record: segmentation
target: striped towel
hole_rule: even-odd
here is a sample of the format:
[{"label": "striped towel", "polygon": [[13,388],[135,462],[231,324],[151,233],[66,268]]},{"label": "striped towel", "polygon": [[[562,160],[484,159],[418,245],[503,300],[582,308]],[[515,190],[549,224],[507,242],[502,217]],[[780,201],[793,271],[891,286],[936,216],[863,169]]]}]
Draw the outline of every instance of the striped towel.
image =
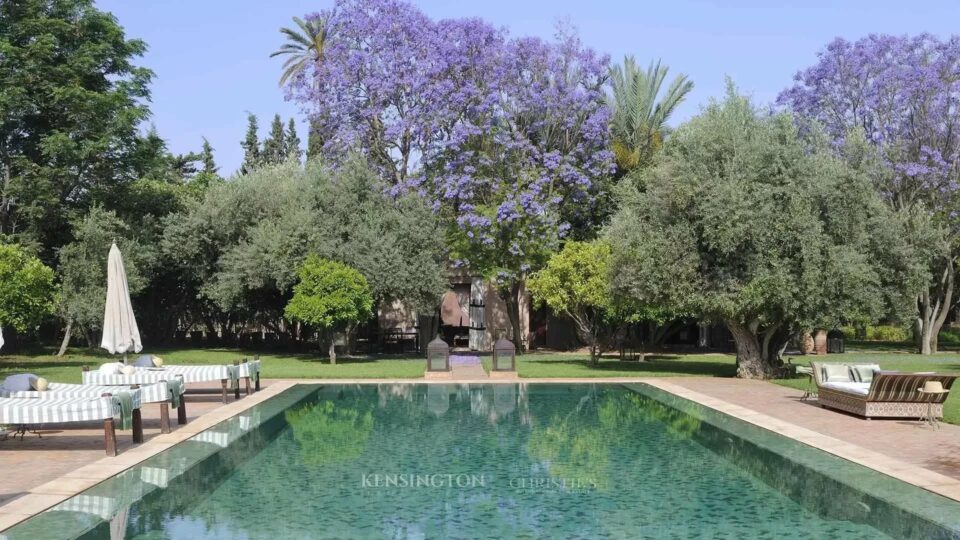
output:
[{"label": "striped towel", "polygon": [[253,360],[239,364],[239,377],[247,377],[253,380],[259,380],[261,368],[261,360]]},{"label": "striped towel", "polygon": [[132,389],[125,386],[107,386],[61,383],[50,383],[47,390],[41,392],[36,390],[24,391],[8,391],[0,390],[0,398],[24,398],[57,399],[65,397],[99,397],[105,393],[129,392],[134,399],[134,408],[140,408],[142,403],[151,403],[168,401],[168,391],[166,383],[160,383],[144,385],[137,389]]},{"label": "striped towel", "polygon": [[168,397],[170,402],[171,408],[179,408],[182,394],[183,396],[185,386],[181,377],[174,377],[167,381]]},{"label": "striped towel", "polygon": [[133,399],[130,393],[125,391],[121,391],[112,396],[115,404],[119,408],[120,414],[120,424],[119,428],[122,430],[127,430],[132,428]]}]

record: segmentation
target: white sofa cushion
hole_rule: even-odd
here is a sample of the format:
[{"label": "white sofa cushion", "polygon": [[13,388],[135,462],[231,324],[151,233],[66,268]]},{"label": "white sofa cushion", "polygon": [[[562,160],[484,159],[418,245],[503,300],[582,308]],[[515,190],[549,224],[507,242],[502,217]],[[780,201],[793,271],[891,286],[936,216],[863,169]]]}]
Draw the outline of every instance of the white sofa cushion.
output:
[{"label": "white sofa cushion", "polygon": [[822,366],[822,380],[825,382],[853,382],[851,378],[850,371],[847,365],[838,365],[826,364]]},{"label": "white sofa cushion", "polygon": [[850,366],[851,375],[854,382],[871,383],[875,373],[880,371],[880,366],[876,364],[858,364]]},{"label": "white sofa cushion", "polygon": [[821,385],[822,387],[862,396],[867,396],[869,392],[870,383],[852,382],[828,382]]}]

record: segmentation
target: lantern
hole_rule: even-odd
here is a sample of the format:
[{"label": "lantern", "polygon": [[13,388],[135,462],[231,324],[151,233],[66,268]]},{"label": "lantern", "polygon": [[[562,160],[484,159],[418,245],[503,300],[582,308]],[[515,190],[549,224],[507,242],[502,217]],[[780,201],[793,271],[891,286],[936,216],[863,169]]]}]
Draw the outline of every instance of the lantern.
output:
[{"label": "lantern", "polygon": [[493,350],[493,371],[516,371],[516,349],[513,343],[502,337],[495,342]]},{"label": "lantern", "polygon": [[827,353],[832,354],[845,353],[844,340],[844,335],[842,331],[838,330],[832,330],[827,335]]},{"label": "lantern", "polygon": [[446,372],[450,371],[450,364],[449,360],[450,352],[450,346],[444,341],[438,336],[427,345],[427,372]]}]

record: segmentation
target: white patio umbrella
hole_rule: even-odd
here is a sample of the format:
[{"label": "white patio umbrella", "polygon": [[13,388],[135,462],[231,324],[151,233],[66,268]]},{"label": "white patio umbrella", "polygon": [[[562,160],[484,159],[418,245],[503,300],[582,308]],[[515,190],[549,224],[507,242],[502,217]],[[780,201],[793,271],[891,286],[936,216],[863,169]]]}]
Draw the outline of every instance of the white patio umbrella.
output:
[{"label": "white patio umbrella", "polygon": [[127,277],[120,252],[115,243],[111,246],[108,258],[107,275],[107,289],[101,347],[113,354],[124,354],[124,362],[128,352],[140,352],[142,348],[140,335],[133,311],[128,288]]},{"label": "white patio umbrella", "polygon": [[0,349],[2,349],[4,342],[2,334],[2,328],[0,328]]}]

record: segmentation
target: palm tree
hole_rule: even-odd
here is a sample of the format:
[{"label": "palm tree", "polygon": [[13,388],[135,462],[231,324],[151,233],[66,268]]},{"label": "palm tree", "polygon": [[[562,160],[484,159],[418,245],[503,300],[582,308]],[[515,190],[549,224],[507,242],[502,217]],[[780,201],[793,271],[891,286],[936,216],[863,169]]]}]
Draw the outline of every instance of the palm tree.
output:
[{"label": "palm tree", "polygon": [[279,31],[286,36],[287,42],[270,56],[290,55],[283,65],[283,72],[279,82],[280,87],[284,85],[288,79],[305,70],[311,62],[317,63],[323,60],[325,48],[329,37],[329,27],[327,19],[321,17],[311,18],[305,21],[297,17],[292,17],[298,28],[293,29],[284,27]]},{"label": "palm tree", "polygon": [[623,174],[648,163],[661,146],[669,128],[665,125],[669,117],[692,89],[693,84],[684,73],[675,77],[663,96],[658,100],[662,85],[667,75],[669,68],[658,61],[650,64],[646,71],[640,71],[633,56],[625,56],[623,67],[617,66],[611,68],[612,97],[608,101],[612,114],[611,124],[612,138],[612,148],[619,171]]}]

